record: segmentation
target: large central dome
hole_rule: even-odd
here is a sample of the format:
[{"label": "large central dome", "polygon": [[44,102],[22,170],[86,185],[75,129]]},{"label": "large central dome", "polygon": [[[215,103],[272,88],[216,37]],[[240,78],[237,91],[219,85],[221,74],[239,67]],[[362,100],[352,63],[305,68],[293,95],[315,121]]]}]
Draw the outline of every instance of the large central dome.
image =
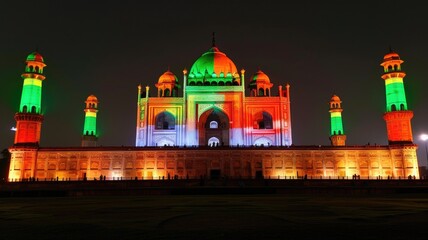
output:
[{"label": "large central dome", "polygon": [[197,76],[208,74],[210,75],[215,74],[219,77],[222,72],[225,76],[231,74],[232,76],[237,73],[237,69],[234,63],[224,53],[220,51],[217,47],[214,46],[211,48],[195,61],[193,65],[190,70],[190,74]]},{"label": "large central dome", "polygon": [[220,51],[217,47],[213,46],[211,48],[195,61],[190,70],[188,77],[189,85],[240,85],[240,77],[236,67],[234,63],[224,53]]}]

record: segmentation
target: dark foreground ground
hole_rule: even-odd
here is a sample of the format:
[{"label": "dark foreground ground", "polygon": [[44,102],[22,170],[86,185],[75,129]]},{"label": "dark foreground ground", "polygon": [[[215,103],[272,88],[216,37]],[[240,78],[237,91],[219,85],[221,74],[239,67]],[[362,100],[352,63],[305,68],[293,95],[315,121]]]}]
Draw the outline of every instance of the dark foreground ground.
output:
[{"label": "dark foreground ground", "polygon": [[[218,194],[193,194],[189,191],[184,194],[119,194],[106,194],[63,196],[22,196],[18,197],[8,196],[0,198],[0,239],[428,239],[427,229],[428,221],[428,195],[427,191],[376,191],[368,192],[338,191],[332,185],[331,190],[298,192],[294,191],[266,192],[242,192],[242,194],[229,194],[225,191]],[[250,187],[240,185],[240,189]],[[213,188],[207,185],[202,188]]]}]

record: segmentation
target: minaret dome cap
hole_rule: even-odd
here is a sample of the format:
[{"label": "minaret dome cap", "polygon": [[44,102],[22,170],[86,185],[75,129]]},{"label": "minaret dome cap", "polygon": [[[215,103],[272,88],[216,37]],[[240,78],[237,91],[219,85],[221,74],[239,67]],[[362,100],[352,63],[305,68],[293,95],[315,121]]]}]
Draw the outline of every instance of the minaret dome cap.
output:
[{"label": "minaret dome cap", "polygon": [[340,102],[341,101],[339,97],[336,95],[334,95],[332,96],[330,101],[333,102]]},{"label": "minaret dome cap", "polygon": [[385,60],[389,60],[400,59],[400,57],[396,52],[390,51],[392,52],[387,53],[384,57],[383,59]]},{"label": "minaret dome cap", "polygon": [[33,61],[40,62],[44,63],[44,60],[41,54],[37,52],[34,52],[28,55],[26,60],[29,61]]},{"label": "minaret dome cap", "polygon": [[95,95],[92,95],[88,96],[88,97],[86,101],[89,102],[98,102],[97,97]]}]

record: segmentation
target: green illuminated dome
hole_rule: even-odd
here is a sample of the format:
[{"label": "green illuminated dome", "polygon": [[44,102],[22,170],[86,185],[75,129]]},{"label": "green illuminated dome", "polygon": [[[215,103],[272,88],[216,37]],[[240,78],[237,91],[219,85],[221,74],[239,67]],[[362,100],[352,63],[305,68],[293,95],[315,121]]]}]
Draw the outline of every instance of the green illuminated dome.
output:
[{"label": "green illuminated dome", "polygon": [[43,59],[42,55],[37,52],[34,52],[30,54],[27,57],[27,61],[33,61],[40,62],[44,63],[44,59]]},{"label": "green illuminated dome", "polygon": [[195,61],[193,65],[190,70],[189,78],[196,78],[201,77],[207,74],[212,75],[210,76],[224,77],[228,76],[233,77],[239,76],[237,69],[233,61],[229,58],[215,46],[211,48]]},{"label": "green illuminated dome", "polygon": [[177,77],[170,71],[168,70],[160,76],[158,82],[159,84],[164,83],[174,83],[178,82],[178,81]]}]

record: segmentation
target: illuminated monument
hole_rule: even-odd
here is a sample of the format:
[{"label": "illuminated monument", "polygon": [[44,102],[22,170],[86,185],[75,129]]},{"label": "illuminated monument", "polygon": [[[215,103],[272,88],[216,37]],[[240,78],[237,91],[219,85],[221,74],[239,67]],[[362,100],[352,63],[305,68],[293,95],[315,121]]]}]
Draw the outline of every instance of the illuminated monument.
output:
[{"label": "illuminated monument", "polygon": [[[81,147],[39,147],[42,118],[41,111],[41,89],[45,64],[41,55],[35,52],[27,57],[20,109],[15,116],[17,127],[14,145],[9,148],[11,158],[9,181],[18,181],[29,178],[42,179],[94,179],[102,175],[110,179],[160,179],[167,176],[182,178],[256,177],[289,179],[305,176],[315,178],[344,178],[359,175],[362,179],[419,177],[416,152],[417,146],[413,142],[410,120],[414,114],[407,107],[403,81],[405,74],[401,69],[402,60],[394,51],[386,54],[382,63],[386,90],[386,112],[383,117],[386,121],[389,145],[384,146],[374,145],[347,146],[342,119],[342,101],[334,94],[329,103],[331,125],[329,137],[332,146],[296,146],[292,144],[289,84],[278,87],[278,95],[272,96],[273,85],[267,75],[260,70],[253,74],[248,84],[245,83],[245,70],[238,71],[235,64],[214,45],[196,60],[189,71],[183,70],[182,82],[169,70],[160,76],[155,97],[149,95],[150,86],[138,86],[136,130],[136,147],[97,147],[96,115],[98,110],[98,99],[92,95],[87,98]],[[249,88],[250,96],[245,96],[245,87]]]},{"label": "illuminated monument", "polygon": [[161,75],[157,84],[157,96],[153,97],[148,96],[149,88],[142,92],[142,88],[138,86],[138,109],[136,146],[235,146],[239,145],[243,146],[288,146],[292,145],[291,132],[289,88],[287,84],[285,92],[279,85],[279,96],[271,96],[271,89],[273,85],[267,75],[260,70],[253,75],[249,84],[251,94],[250,98],[245,96],[245,70],[238,71],[234,63],[213,44],[211,48],[195,61],[189,72],[183,69],[183,97],[177,97],[180,86],[177,77],[169,70]]}]

